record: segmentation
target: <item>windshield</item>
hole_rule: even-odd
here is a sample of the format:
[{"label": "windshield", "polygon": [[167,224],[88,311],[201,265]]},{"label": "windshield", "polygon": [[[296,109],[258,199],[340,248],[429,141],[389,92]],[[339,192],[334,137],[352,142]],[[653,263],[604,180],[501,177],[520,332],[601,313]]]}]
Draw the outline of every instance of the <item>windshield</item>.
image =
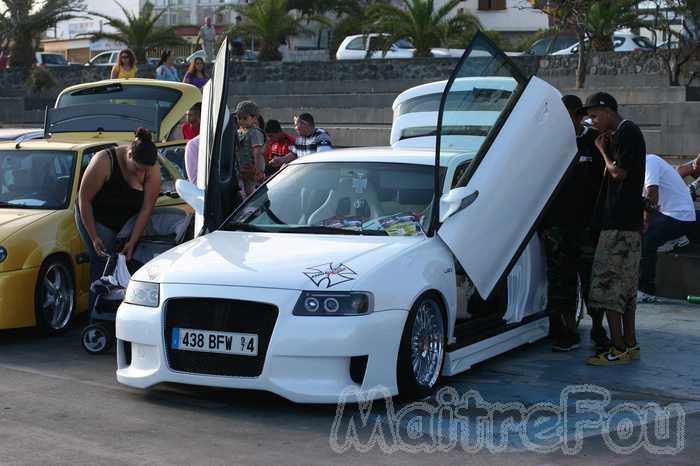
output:
[{"label": "windshield", "polygon": [[75,151],[43,151],[17,150],[15,151],[0,151],[0,207],[13,207],[47,209],[62,209],[67,207],[70,197],[76,157]]},{"label": "windshield", "polygon": [[433,192],[433,165],[360,162],[324,162],[292,165],[286,168],[251,196],[224,224],[223,229],[230,230],[308,233],[313,234],[353,234],[399,236],[413,236],[422,235],[430,214]]},{"label": "windshield", "polygon": [[123,85],[118,83],[85,88],[61,95],[55,107],[60,108],[81,105],[106,104],[124,104],[142,107],[159,108],[161,116],[167,114],[181,96],[181,92],[174,89],[156,86],[138,85]]}]

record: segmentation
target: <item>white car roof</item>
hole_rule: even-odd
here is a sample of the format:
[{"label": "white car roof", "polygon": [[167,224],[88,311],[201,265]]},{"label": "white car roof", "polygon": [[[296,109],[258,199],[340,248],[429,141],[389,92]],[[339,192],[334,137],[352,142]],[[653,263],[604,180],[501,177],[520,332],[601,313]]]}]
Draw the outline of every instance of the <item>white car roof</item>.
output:
[{"label": "white car roof", "polygon": [[[517,85],[511,77],[465,77],[456,79],[454,84],[451,90],[455,91],[472,89],[477,86],[489,89],[496,89],[513,91]],[[428,83],[413,87],[403,92],[397,96],[392,105],[394,112],[400,104],[415,97],[437,94],[441,94],[444,92],[447,80]]]},{"label": "white car roof", "polygon": [[[434,165],[435,161],[435,149],[394,148],[387,145],[387,147],[371,147],[359,148],[339,149],[317,153],[305,156],[294,161],[293,164],[313,163],[322,162],[363,162],[386,163],[402,163],[424,165]],[[446,166],[453,157],[467,154],[467,152],[451,152],[441,154],[441,164]]]}]

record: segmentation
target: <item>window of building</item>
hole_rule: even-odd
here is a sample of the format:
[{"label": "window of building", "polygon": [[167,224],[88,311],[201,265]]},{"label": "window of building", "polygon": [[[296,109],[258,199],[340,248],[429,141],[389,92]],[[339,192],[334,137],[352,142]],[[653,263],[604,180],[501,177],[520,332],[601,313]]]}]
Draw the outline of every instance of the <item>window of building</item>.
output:
[{"label": "window of building", "polygon": [[507,9],[506,0],[479,0],[478,5],[478,10],[486,11],[503,10]]}]

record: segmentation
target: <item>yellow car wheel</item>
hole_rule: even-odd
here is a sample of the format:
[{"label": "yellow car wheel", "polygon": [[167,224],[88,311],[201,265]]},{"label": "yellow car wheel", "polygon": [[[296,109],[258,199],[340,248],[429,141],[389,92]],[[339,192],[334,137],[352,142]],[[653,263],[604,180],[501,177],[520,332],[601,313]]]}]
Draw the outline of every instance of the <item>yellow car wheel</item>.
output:
[{"label": "yellow car wheel", "polygon": [[51,335],[59,333],[67,328],[74,315],[76,302],[76,292],[74,275],[69,264],[63,259],[59,257],[48,258],[42,266],[38,275],[35,298],[35,307],[37,326],[41,333]]}]

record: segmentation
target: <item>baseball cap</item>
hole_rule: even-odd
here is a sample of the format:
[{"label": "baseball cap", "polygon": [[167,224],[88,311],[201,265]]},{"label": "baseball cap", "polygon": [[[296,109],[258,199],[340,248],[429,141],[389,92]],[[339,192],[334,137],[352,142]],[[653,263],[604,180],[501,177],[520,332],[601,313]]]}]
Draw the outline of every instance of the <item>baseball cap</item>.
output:
[{"label": "baseball cap", "polygon": [[580,109],[584,113],[593,108],[608,108],[616,112],[618,111],[618,106],[617,102],[614,97],[607,93],[603,92],[597,92],[588,97],[585,105]]},{"label": "baseball cap", "polygon": [[566,108],[569,112],[580,113],[583,104],[581,100],[578,96],[572,95],[566,95],[562,97],[562,101]]},{"label": "baseball cap", "polygon": [[236,115],[242,114],[250,116],[259,116],[259,111],[258,107],[253,101],[245,100],[240,102],[239,102],[235,108],[234,113]]}]

